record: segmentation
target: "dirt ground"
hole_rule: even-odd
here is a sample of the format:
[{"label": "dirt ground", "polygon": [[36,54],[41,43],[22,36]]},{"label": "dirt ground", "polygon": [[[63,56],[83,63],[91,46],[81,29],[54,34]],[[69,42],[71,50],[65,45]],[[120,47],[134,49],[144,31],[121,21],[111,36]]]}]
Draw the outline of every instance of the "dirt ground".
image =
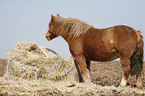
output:
[{"label": "dirt ground", "polygon": [[[119,86],[119,84],[121,81],[122,73],[122,69],[121,65],[119,61],[103,62],[96,62],[92,61],[91,64],[91,78],[92,82],[93,82],[99,85],[106,86],[104,85],[110,86],[112,85]],[[7,59],[0,59],[0,76],[4,76],[2,75],[4,74],[6,70],[7,62],[6,64]],[[136,86],[135,83],[135,76],[130,76],[129,80],[128,81],[128,86],[136,87],[134,86]],[[142,75],[142,82],[145,89],[145,75],[143,74]],[[0,94],[0,96],[8,96],[5,94]],[[144,74],[145,72],[145,65],[144,67],[143,70],[144,68],[143,72]]]},{"label": "dirt ground", "polygon": [[[122,67],[120,63],[120,61],[113,61],[109,62],[92,62],[91,65],[91,77],[92,81],[103,86],[107,85],[108,86],[112,85],[117,86],[119,86],[120,83],[122,78],[122,74],[123,72]],[[130,76],[127,84],[129,86],[133,87],[137,86],[135,85],[136,83],[136,79],[135,77],[137,76]],[[143,73],[142,75],[142,80],[143,86],[145,89],[145,76]],[[144,74],[145,72],[145,67],[144,65],[143,72]]]}]

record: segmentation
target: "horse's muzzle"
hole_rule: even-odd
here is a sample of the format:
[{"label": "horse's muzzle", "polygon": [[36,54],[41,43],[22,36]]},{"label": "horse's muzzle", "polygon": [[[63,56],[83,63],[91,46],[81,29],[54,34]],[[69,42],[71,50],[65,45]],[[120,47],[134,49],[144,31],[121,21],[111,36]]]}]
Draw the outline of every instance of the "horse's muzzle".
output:
[{"label": "horse's muzzle", "polygon": [[46,38],[49,42],[51,39],[51,38],[47,36],[46,37]]}]

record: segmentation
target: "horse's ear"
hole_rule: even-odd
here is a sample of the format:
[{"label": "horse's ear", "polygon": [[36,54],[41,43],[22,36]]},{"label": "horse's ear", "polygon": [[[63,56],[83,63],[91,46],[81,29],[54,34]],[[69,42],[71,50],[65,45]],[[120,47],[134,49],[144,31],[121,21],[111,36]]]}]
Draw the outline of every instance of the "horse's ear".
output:
[{"label": "horse's ear", "polygon": [[54,20],[55,18],[56,17],[51,14],[51,19]]},{"label": "horse's ear", "polygon": [[60,16],[57,12],[57,16],[59,16],[60,18]]}]

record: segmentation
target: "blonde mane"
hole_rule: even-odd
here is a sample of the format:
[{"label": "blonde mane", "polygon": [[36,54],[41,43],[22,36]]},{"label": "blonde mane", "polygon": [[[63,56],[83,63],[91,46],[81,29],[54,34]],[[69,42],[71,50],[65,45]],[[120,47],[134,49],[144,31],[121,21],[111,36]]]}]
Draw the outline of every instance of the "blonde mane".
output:
[{"label": "blonde mane", "polygon": [[86,23],[81,21],[78,19],[68,18],[64,18],[57,16],[56,16],[53,22],[54,27],[54,31],[55,31],[57,35],[61,35],[66,37],[69,38],[74,38],[82,35],[86,33],[87,31],[91,26]]}]

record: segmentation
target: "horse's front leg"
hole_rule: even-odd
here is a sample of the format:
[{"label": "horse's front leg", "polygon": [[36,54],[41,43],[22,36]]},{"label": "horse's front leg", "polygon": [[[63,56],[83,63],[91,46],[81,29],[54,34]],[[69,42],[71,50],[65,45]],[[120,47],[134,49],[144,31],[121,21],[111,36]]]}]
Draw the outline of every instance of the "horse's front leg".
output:
[{"label": "horse's front leg", "polygon": [[84,82],[91,82],[89,69],[86,63],[86,57],[85,59],[84,54],[76,54],[78,55],[73,55],[73,57],[74,57],[76,61],[79,66],[79,68],[81,72],[83,79]]}]

